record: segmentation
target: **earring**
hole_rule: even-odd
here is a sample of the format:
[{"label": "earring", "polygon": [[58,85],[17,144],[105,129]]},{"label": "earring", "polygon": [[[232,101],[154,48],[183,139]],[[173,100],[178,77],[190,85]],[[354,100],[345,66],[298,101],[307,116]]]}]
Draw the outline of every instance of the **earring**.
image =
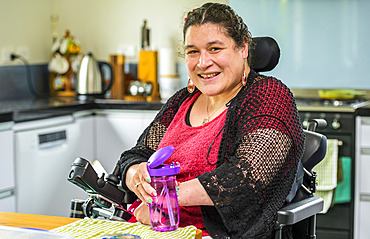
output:
[{"label": "earring", "polygon": [[187,89],[189,93],[193,93],[195,89],[195,85],[194,84],[191,80],[190,78],[189,78],[187,86]]},{"label": "earring", "polygon": [[245,62],[244,64],[243,74],[242,81],[242,85],[245,86],[246,86],[247,82],[247,78],[245,68]]},{"label": "earring", "polygon": [[244,69],[243,71],[243,75],[242,82],[243,86],[246,86],[247,82],[247,79],[246,74]]}]

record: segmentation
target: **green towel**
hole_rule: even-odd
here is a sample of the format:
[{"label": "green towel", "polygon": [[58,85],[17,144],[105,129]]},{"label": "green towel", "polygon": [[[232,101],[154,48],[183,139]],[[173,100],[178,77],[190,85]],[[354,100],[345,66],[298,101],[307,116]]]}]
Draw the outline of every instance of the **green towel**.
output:
[{"label": "green towel", "polygon": [[93,219],[85,218],[69,224],[56,228],[50,231],[62,234],[70,235],[75,237],[77,239],[101,239],[105,235],[116,233],[125,233],[137,235],[141,237],[141,239],[149,239],[162,238],[166,239],[181,238],[189,239],[191,238],[195,238],[197,228],[194,226],[189,226],[172,231],[164,232],[160,232],[152,230],[150,226],[138,223],[134,223],[113,221]]},{"label": "green towel", "polygon": [[337,184],[334,195],[334,203],[346,203],[350,202],[351,198],[351,158],[349,157],[342,157],[340,158],[342,165],[343,177],[342,181]]}]

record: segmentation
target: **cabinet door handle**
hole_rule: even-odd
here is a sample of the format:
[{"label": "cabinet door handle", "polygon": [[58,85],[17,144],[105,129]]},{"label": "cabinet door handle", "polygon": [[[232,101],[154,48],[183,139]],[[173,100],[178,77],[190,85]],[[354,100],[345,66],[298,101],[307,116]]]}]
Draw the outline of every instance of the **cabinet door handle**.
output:
[{"label": "cabinet door handle", "polygon": [[59,131],[45,134],[40,134],[38,135],[39,143],[39,148],[42,149],[46,149],[50,148],[57,147],[65,143],[67,139],[67,135],[66,130],[61,130],[63,131]]},{"label": "cabinet door handle", "polygon": [[360,151],[361,151],[361,155],[370,155],[370,148],[361,148]]},{"label": "cabinet door handle", "polygon": [[370,194],[362,194],[364,193],[360,194],[360,201],[363,201],[370,202]]},{"label": "cabinet door handle", "polygon": [[14,195],[14,189],[5,189],[1,191],[0,192],[0,199],[6,198]]},{"label": "cabinet door handle", "polygon": [[370,124],[370,117],[361,117],[361,125],[364,126],[369,126]]}]

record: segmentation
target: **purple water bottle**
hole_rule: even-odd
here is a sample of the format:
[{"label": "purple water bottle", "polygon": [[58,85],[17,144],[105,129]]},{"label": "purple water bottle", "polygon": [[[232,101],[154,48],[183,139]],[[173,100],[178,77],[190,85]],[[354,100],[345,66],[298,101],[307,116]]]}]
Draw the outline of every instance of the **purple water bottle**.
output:
[{"label": "purple water bottle", "polygon": [[180,170],[180,166],[174,164],[168,165],[161,164],[166,161],[172,154],[175,149],[173,146],[167,146],[155,152],[148,160],[148,171],[151,177],[151,186],[157,191],[157,196],[153,197],[153,201],[150,205],[150,217],[152,229],[158,231],[172,231],[178,229],[179,219],[179,209],[176,188],[176,175]]}]

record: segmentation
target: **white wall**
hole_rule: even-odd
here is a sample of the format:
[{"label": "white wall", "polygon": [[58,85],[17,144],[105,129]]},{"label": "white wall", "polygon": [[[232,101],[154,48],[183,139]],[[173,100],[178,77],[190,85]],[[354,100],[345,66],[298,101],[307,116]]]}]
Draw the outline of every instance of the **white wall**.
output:
[{"label": "white wall", "polygon": [[[47,0],[34,0],[30,1],[26,0],[0,0],[0,52],[2,55],[2,50],[7,49],[18,50],[25,47],[29,49],[32,62],[39,63],[48,61],[50,53],[51,39],[50,21],[49,19],[51,10],[53,6],[53,1]],[[6,65],[9,63],[3,62],[0,57],[0,65]]]},{"label": "white wall", "polygon": [[[181,45],[182,37],[182,25],[185,14],[190,10],[208,1],[205,0],[99,0],[17,0],[0,0],[0,27],[1,31],[0,44],[0,51],[5,48],[19,50],[19,47],[29,49],[31,64],[45,63],[49,61],[52,38],[50,15],[56,12],[59,16],[59,37],[63,36],[66,29],[70,30],[71,34],[81,41],[83,53],[92,51],[98,60],[109,60],[109,54],[116,53],[121,46],[133,46],[138,49],[140,42],[140,29],[144,19],[148,19],[148,24],[151,31],[151,44],[158,49],[164,47],[170,47],[176,50]],[[17,64],[2,62],[0,57],[0,65]],[[220,0],[216,2],[226,3],[228,0]]]},{"label": "white wall", "polygon": [[273,36],[279,44],[281,49],[281,56],[279,64],[270,74],[279,78],[292,88],[341,88],[370,89],[370,49],[369,45],[370,29],[370,0],[265,0],[261,1],[251,0],[229,0],[230,4],[243,18],[254,36]]}]

